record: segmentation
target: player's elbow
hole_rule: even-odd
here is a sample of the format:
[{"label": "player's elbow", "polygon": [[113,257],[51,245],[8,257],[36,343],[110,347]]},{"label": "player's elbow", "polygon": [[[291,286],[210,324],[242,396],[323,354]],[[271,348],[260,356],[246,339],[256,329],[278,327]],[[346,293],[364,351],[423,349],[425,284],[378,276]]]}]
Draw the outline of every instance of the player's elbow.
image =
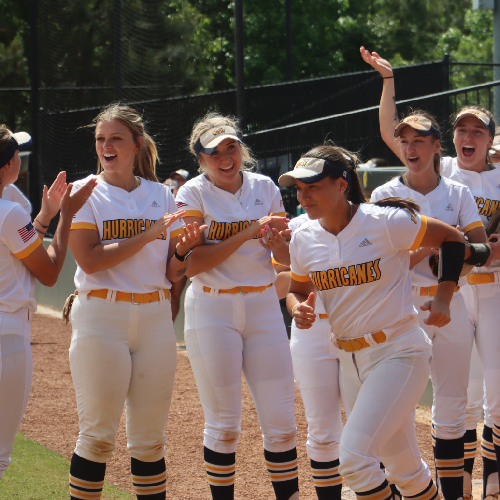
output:
[{"label": "player's elbow", "polygon": [[58,277],[58,272],[57,275],[51,275],[37,276],[37,280],[43,285],[47,287],[52,287],[56,284]]}]

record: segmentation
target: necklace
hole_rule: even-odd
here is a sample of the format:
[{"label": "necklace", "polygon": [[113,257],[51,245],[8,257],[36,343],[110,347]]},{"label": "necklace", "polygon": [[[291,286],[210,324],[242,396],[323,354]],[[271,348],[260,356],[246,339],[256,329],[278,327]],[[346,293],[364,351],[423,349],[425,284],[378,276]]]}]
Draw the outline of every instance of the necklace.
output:
[{"label": "necklace", "polygon": [[[413,190],[418,191],[412,187],[408,179],[408,172],[406,172],[402,177],[403,183],[405,186]],[[437,183],[436,187],[440,184],[441,176],[438,174],[436,174],[437,179]]]}]

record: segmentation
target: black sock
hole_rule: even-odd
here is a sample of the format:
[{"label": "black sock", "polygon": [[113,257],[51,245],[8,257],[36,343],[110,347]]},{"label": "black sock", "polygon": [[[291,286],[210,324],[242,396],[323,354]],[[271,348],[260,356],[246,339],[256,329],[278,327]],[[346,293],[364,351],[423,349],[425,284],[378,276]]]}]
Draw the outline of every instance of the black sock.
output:
[{"label": "black sock", "polygon": [[106,467],[106,463],[100,463],[87,460],[73,453],[70,468],[70,496],[71,500],[80,500],[86,494],[92,494],[96,495],[101,493],[104,485],[104,480]]},{"label": "black sock", "polygon": [[[472,482],[472,475],[476,453],[477,447],[477,433],[475,428],[471,430],[467,430],[464,436],[464,472],[469,474],[471,480]],[[466,488],[465,474],[464,476],[464,494],[472,495],[472,491],[466,491],[468,487]]]},{"label": "black sock", "polygon": [[299,491],[298,484],[298,466],[296,448],[285,452],[272,452],[264,450],[266,465],[271,479],[275,494],[277,500],[288,500],[295,492]]},{"label": "black sock", "polygon": [[204,447],[204,458],[207,476],[210,487],[213,500],[233,500],[234,496],[235,466],[235,453],[219,453]]},{"label": "black sock", "polygon": [[379,486],[368,491],[362,492],[355,492],[357,500],[363,500],[372,497],[375,493],[378,500],[392,500],[392,491],[386,479],[384,482]]},{"label": "black sock", "polygon": [[434,454],[436,467],[436,473],[439,480],[439,485],[443,496],[445,500],[456,500],[463,497],[463,483],[464,461],[464,437],[450,440],[441,439],[436,437],[435,440]]},{"label": "black sock", "polygon": [[497,474],[496,480],[498,480],[498,447],[494,443],[493,429],[485,425],[483,431],[481,446],[483,465],[483,498],[488,497],[487,491],[488,479],[491,474]]},{"label": "black sock", "polygon": [[164,457],[155,462],[144,462],[131,457],[131,471],[133,484],[137,499],[152,500],[164,500],[166,497],[166,469]]},{"label": "black sock", "polygon": [[338,470],[339,466],[339,459],[327,462],[319,462],[311,460],[312,475],[318,500],[341,500],[342,480]]}]

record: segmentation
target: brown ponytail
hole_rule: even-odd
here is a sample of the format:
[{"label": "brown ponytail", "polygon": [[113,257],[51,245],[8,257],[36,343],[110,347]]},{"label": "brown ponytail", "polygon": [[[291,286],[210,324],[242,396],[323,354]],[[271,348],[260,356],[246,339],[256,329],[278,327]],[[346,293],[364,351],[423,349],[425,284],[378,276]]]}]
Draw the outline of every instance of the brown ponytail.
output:
[{"label": "brown ponytail", "polygon": [[410,198],[388,197],[375,202],[370,203],[382,207],[391,207],[405,209],[409,211],[413,216],[420,212],[421,208],[415,201]]},{"label": "brown ponytail", "polygon": [[[142,117],[134,108],[116,103],[112,103],[100,112],[89,127],[94,127],[100,122],[110,121],[116,119],[125,125],[131,132],[139,148],[134,160],[133,169],[133,174],[154,182],[159,182],[155,172],[156,168],[156,164],[159,160],[157,149],[153,139],[146,133]],[[97,174],[104,170],[98,158],[97,169]],[[139,145],[139,137],[143,137],[143,145]]]}]

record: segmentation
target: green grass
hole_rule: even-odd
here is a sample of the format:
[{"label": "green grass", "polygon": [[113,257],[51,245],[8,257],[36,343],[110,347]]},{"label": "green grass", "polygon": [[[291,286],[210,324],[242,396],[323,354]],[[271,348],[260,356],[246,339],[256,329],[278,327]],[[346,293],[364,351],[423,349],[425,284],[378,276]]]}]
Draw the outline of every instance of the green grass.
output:
[{"label": "green grass", "polygon": [[[0,500],[67,500],[69,496],[68,478],[69,472],[69,463],[65,458],[18,433],[15,441],[11,464],[0,481]],[[112,485],[106,483],[103,492],[102,500],[130,500],[136,497]]]}]

